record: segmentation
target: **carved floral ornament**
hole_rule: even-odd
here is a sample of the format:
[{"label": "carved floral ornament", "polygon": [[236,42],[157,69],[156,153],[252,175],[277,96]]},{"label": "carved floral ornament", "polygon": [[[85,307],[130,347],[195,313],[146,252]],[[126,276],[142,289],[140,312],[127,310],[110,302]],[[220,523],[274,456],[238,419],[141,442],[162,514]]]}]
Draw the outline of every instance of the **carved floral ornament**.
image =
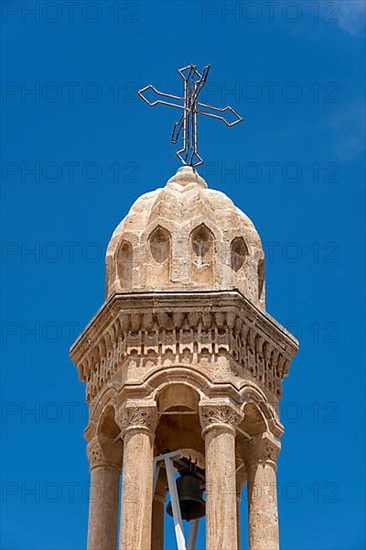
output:
[{"label": "carved floral ornament", "polygon": [[243,414],[239,409],[228,403],[210,403],[206,404],[200,405],[200,419],[203,433],[211,428],[220,426],[231,430],[236,428],[243,418]]},{"label": "carved floral ornament", "polygon": [[156,428],[158,419],[156,403],[150,404],[145,403],[140,405],[137,401],[126,405],[119,410],[116,415],[116,420],[123,435],[126,431],[135,430],[142,430],[154,433]]},{"label": "carved floral ornament", "polygon": [[277,460],[281,447],[280,442],[274,438],[268,433],[264,433],[259,435],[250,442],[248,450],[248,454],[247,461],[249,465],[256,464],[269,464],[275,467]]},{"label": "carved floral ornament", "polygon": [[94,437],[87,445],[87,456],[89,461],[90,469],[91,470],[96,467],[102,466],[106,466],[119,468],[121,467],[122,457],[121,446],[111,441],[102,443],[98,437]]},{"label": "carved floral ornament", "polygon": [[96,438],[89,442],[89,443],[87,447],[87,454],[90,465],[91,468],[97,465],[97,463],[102,462],[103,460],[103,455],[102,451],[101,446],[98,440]]}]

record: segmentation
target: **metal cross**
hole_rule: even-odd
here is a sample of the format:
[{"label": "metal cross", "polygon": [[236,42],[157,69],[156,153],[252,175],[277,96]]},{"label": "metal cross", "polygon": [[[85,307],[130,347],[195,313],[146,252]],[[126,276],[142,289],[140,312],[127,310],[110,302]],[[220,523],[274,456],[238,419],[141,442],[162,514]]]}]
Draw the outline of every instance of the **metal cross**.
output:
[{"label": "metal cross", "polygon": [[[203,160],[198,151],[198,145],[197,114],[201,114],[213,118],[221,120],[228,126],[233,126],[244,120],[230,105],[223,108],[212,106],[198,101],[199,95],[206,83],[208,74],[210,69],[210,65],[205,66],[201,74],[195,65],[189,65],[177,70],[183,79],[183,97],[181,97],[166,93],[160,91],[150,84],[139,90],[138,94],[148,105],[153,106],[161,104],[181,109],[183,112],[180,118],[174,125],[170,142],[176,144],[181,133],[182,133],[183,148],[175,152],[184,165],[189,165],[193,167],[203,164]],[[151,101],[144,95],[149,89],[159,97],[155,100]],[[229,112],[234,116],[234,120],[230,122],[223,114]],[[158,98],[168,98],[170,100]]]}]

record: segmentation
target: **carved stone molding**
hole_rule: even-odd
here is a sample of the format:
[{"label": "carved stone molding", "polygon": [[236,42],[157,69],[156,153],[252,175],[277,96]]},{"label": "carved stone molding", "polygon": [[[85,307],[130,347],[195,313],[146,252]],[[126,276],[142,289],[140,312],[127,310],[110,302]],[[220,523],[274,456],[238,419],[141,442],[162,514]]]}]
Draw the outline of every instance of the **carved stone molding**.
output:
[{"label": "carved stone molding", "polygon": [[122,406],[117,412],[116,417],[116,421],[120,428],[121,429],[122,437],[129,431],[136,430],[148,432],[149,434],[154,435],[158,420],[157,407],[154,401],[149,402],[147,401],[131,401]]},{"label": "carved stone molding", "polygon": [[287,374],[289,365],[297,347],[297,342],[268,315],[258,311],[237,293],[223,293],[212,298],[205,295],[176,295],[153,299],[146,296],[134,296],[120,304],[118,296],[113,297],[72,348],[71,356],[78,366],[81,379],[87,382],[87,402],[91,401],[110,380],[119,369],[127,369],[130,363],[138,365],[142,380],[147,369],[191,364],[203,369],[210,362],[215,363],[222,358],[229,361],[237,376],[248,377],[271,393],[275,402],[282,397],[282,378]]},{"label": "carved stone molding", "polygon": [[203,436],[209,429],[217,427],[225,427],[226,429],[235,430],[237,426],[243,418],[243,413],[237,407],[226,401],[217,402],[217,401],[208,402],[199,404],[199,413]]},{"label": "carved stone molding", "polygon": [[267,432],[256,436],[248,445],[248,452],[246,458],[247,465],[250,467],[260,464],[268,464],[276,468],[277,459],[281,448],[280,442]]},{"label": "carved stone molding", "polygon": [[113,467],[121,469],[122,461],[122,446],[120,442],[114,442],[105,438],[96,436],[87,444],[87,454],[89,462],[90,470],[97,467],[107,466],[108,467]]}]

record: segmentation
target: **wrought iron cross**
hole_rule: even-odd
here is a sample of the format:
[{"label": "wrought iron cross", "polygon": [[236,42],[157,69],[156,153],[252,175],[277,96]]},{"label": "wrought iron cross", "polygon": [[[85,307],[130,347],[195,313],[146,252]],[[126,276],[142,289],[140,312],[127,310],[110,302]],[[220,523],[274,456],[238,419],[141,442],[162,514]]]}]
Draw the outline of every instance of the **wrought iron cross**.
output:
[{"label": "wrought iron cross", "polygon": [[[181,109],[183,112],[180,118],[174,125],[170,142],[176,144],[181,133],[182,133],[183,148],[175,152],[183,164],[194,167],[202,164],[203,160],[198,151],[198,141],[197,114],[201,114],[213,118],[221,120],[228,126],[233,126],[244,120],[230,105],[223,108],[212,106],[198,101],[199,94],[205,86],[210,68],[210,65],[205,66],[201,74],[195,65],[189,65],[177,70],[183,79],[183,97],[177,96],[159,91],[151,83],[138,91],[138,95],[150,106],[161,104]],[[159,97],[152,101],[144,95],[149,89]],[[228,111],[234,116],[234,120],[230,122],[224,115]]]}]

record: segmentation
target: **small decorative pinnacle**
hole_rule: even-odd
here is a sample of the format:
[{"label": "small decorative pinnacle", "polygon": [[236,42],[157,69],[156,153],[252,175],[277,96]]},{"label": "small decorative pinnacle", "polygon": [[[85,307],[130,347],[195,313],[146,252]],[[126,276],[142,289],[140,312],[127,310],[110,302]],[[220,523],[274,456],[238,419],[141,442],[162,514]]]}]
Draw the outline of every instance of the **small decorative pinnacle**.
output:
[{"label": "small decorative pinnacle", "polygon": [[203,188],[208,188],[206,181],[194,170],[192,166],[184,165],[178,169],[175,175],[168,180],[167,185],[172,184],[179,184],[184,187],[192,183],[196,183]]},{"label": "small decorative pinnacle", "polygon": [[[151,84],[144,87],[138,91],[138,95],[150,106],[154,106],[158,104],[162,104],[182,110],[182,114],[179,120],[174,125],[170,142],[176,144],[180,135],[182,135],[183,148],[175,152],[184,165],[188,165],[194,167],[202,164],[203,160],[198,151],[198,139],[197,114],[200,114],[223,121],[226,125],[230,127],[240,122],[244,119],[229,105],[225,107],[221,108],[206,104],[198,101],[199,96],[206,83],[208,75],[210,69],[210,65],[205,66],[201,75],[196,66],[192,64],[177,70],[183,79],[183,95],[182,97],[162,92],[157,89]],[[150,96],[151,100],[146,95],[146,91]]]}]

